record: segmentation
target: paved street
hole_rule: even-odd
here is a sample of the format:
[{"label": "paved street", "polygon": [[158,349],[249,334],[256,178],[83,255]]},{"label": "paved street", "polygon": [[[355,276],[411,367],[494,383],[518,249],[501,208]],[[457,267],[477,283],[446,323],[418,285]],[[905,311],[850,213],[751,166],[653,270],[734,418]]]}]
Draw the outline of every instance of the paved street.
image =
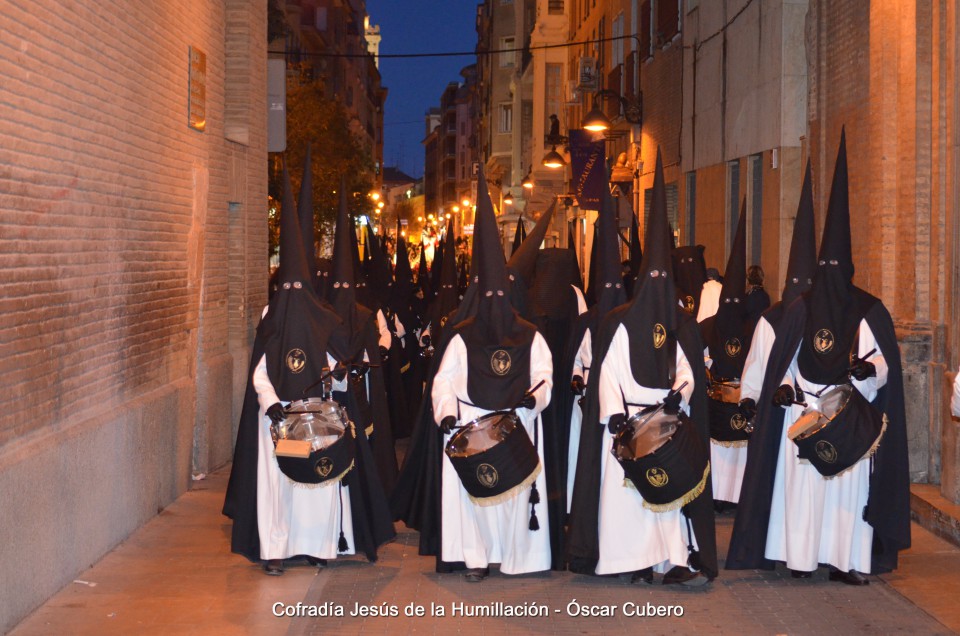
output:
[{"label": "paved street", "polygon": [[[960,551],[914,525],[914,547],[902,557],[902,567],[893,575],[872,578],[869,588],[853,588],[827,581],[825,572],[808,581],[793,580],[787,572],[724,572],[709,590],[692,591],[669,588],[631,586],[616,578],[590,578],[563,572],[510,578],[495,573],[482,584],[467,584],[460,575],[435,575],[432,560],[416,556],[417,534],[403,529],[396,542],[386,547],[375,566],[356,559],[342,560],[321,571],[306,565],[289,568],[283,577],[265,577],[260,568],[229,552],[230,523],[219,515],[228,471],[223,470],[206,478],[37,610],[11,633],[15,636],[42,634],[243,634],[247,633],[340,634],[449,633],[479,634],[622,633],[624,629],[656,633],[812,634],[895,633],[950,634],[960,630]],[[457,606],[469,611],[496,603],[548,608],[546,617],[467,617],[450,615]],[[297,603],[328,610],[342,606],[343,617],[275,617],[272,609],[277,602],[296,608]],[[580,606],[615,607],[613,617],[567,616],[567,605],[575,599]],[[399,616],[350,617],[355,603],[387,609],[394,606]],[[656,606],[682,607],[682,616],[650,617],[623,615],[656,611]],[[725,548],[733,520],[728,516],[719,519],[720,546]],[[403,615],[410,603],[424,607],[425,617]],[[445,609],[445,617],[430,616],[432,603]]]}]

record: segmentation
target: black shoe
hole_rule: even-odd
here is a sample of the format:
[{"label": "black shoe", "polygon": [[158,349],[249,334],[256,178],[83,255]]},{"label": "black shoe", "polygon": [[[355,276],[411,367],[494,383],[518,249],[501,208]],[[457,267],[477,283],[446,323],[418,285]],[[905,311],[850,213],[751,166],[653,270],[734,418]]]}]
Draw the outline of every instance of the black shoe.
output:
[{"label": "black shoe", "polygon": [[684,566],[675,566],[664,575],[662,583],[665,585],[679,584],[689,587],[699,587],[708,584],[711,579],[699,571],[693,571]]},{"label": "black shoe", "polygon": [[807,571],[794,570],[790,570],[792,577],[796,579],[807,579],[812,577],[813,572]]},{"label": "black shoe", "polygon": [[267,575],[276,576],[281,576],[284,572],[283,561],[280,559],[272,559],[267,561],[264,565],[264,569]]},{"label": "black shoe", "polygon": [[489,575],[489,567],[485,568],[476,568],[468,569],[465,573],[465,579],[469,582],[473,583],[480,582]]},{"label": "black shoe", "polygon": [[842,572],[836,569],[831,569],[828,580],[841,582],[848,585],[859,586],[869,585],[869,580],[857,571],[851,570],[848,572]]},{"label": "black shoe", "polygon": [[640,570],[633,573],[630,580],[631,584],[653,584],[653,573],[652,568],[648,567]]},{"label": "black shoe", "polygon": [[310,565],[315,566],[319,568],[327,567],[327,560],[309,556],[307,556],[307,561]]}]

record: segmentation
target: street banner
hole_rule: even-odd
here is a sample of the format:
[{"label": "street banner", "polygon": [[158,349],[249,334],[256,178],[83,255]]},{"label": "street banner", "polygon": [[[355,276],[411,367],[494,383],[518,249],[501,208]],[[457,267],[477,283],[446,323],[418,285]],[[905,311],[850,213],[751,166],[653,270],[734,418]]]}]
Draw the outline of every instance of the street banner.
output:
[{"label": "street banner", "polygon": [[569,139],[574,187],[580,209],[600,210],[603,190],[606,186],[605,141],[603,133],[572,128],[569,132]]}]

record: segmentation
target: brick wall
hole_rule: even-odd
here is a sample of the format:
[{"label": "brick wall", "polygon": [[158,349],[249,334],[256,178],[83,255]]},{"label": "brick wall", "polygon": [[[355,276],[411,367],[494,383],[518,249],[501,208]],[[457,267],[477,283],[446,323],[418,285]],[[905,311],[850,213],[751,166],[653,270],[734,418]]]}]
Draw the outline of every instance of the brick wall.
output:
[{"label": "brick wall", "polygon": [[[266,193],[265,112],[265,3],[171,0],[160,3],[131,3],[112,0],[65,5],[51,0],[9,4],[4,10],[4,46],[0,48],[4,101],[0,155],[0,386],[0,491],[15,494],[4,502],[4,517],[36,530],[3,539],[0,560],[11,565],[30,555],[30,567],[16,569],[17,585],[6,585],[0,620],[1,632],[186,489],[192,470],[206,470],[229,459],[241,380],[248,362],[250,335],[265,299],[266,232],[262,206]],[[206,132],[187,128],[188,47],[198,47],[207,54]]]}]

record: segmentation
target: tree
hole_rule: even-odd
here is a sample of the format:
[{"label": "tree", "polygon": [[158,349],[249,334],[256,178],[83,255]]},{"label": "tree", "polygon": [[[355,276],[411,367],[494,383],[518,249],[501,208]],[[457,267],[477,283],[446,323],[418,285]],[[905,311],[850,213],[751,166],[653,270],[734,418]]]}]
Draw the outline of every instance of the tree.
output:
[{"label": "tree", "polygon": [[[355,216],[371,213],[373,203],[367,195],[373,187],[374,166],[370,153],[350,130],[348,116],[340,102],[327,96],[324,85],[318,81],[304,81],[299,77],[288,79],[287,96],[287,150],[283,155],[290,173],[294,193],[299,192],[307,143],[312,144],[312,164],[315,244],[328,244],[324,237],[331,236],[337,213],[341,178],[346,181],[350,211]],[[278,155],[271,165],[270,195],[278,200],[282,195],[282,165]],[[277,251],[278,216],[270,215],[270,255]]]}]

